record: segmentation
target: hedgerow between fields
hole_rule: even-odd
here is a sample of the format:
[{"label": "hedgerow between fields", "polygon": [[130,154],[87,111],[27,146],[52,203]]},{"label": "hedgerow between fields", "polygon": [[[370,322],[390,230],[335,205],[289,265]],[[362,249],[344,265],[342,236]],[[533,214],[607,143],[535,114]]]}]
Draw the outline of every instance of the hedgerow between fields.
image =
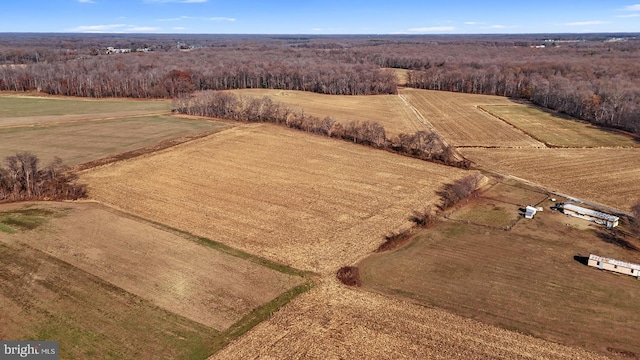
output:
[{"label": "hedgerow between fields", "polygon": [[441,163],[462,168],[470,168],[470,162],[465,160],[456,160],[456,150],[451,146],[446,144],[438,134],[425,131],[418,131],[412,134],[403,133],[388,139],[384,126],[374,121],[352,121],[345,124],[335,121],[329,116],[322,119],[318,117],[306,115],[303,111],[295,112],[282,104],[275,102],[268,97],[258,98],[237,96],[233,93],[213,91],[203,91],[195,94],[174,99],[174,111],[188,115],[214,117],[246,122],[269,122],[320,135],[351,141],[357,143],[387,150],[417,158]]}]

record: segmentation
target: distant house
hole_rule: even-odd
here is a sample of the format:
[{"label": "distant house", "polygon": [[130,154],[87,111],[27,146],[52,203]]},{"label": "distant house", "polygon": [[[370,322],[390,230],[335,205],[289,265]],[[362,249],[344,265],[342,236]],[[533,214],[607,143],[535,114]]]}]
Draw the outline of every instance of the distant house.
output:
[{"label": "distant house", "polygon": [[588,266],[596,267],[603,270],[607,270],[623,274],[634,276],[640,280],[640,265],[598,256],[591,253],[588,260]]},{"label": "distant house", "polygon": [[107,47],[106,52],[104,53],[109,54],[128,53],[132,52],[132,50],[130,49],[125,48],[121,48]]},{"label": "distant house", "polygon": [[619,217],[594,210],[585,208],[572,204],[561,204],[557,206],[560,208],[564,214],[580,218],[600,224],[605,225],[609,228],[612,228],[618,226]]}]

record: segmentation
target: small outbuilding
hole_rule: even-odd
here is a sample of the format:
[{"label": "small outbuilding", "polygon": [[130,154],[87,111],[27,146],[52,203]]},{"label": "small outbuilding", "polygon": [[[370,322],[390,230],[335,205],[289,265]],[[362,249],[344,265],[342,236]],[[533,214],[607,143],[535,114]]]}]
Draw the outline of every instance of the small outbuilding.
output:
[{"label": "small outbuilding", "polygon": [[602,225],[606,225],[609,229],[618,226],[619,217],[598,211],[581,207],[574,204],[565,204],[567,203],[557,205],[557,208],[561,209],[564,214],[580,218],[597,223]]},{"label": "small outbuilding", "polygon": [[537,210],[536,208],[531,206],[527,206],[525,209],[525,218],[529,219],[533,219],[534,215],[536,214]]},{"label": "small outbuilding", "polygon": [[590,254],[588,261],[588,266],[596,267],[602,270],[607,270],[623,274],[634,276],[640,280],[640,265],[621,261]]}]

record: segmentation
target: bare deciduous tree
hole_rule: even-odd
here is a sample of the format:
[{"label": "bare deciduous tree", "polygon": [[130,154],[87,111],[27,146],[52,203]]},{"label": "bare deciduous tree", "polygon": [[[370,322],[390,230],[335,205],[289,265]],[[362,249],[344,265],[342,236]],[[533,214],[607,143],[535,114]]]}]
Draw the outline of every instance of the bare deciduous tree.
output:
[{"label": "bare deciduous tree", "polygon": [[86,196],[86,187],[76,183],[77,176],[68,172],[60,159],[56,158],[48,165],[42,169],[38,168],[39,161],[38,157],[31,153],[23,152],[5,158],[6,168],[0,166],[0,202],[27,200],[68,199],[77,199]]}]

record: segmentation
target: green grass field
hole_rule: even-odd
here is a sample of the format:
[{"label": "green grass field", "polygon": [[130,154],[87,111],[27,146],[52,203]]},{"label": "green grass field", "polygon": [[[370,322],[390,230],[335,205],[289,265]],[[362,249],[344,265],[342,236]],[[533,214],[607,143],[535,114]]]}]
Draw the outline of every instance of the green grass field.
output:
[{"label": "green grass field", "polygon": [[473,206],[467,206],[453,213],[450,217],[451,219],[487,226],[498,228],[506,228],[514,225],[519,220],[519,207],[515,205],[504,202],[488,199],[481,198],[474,201]]},{"label": "green grass field", "polygon": [[[453,213],[452,217],[471,221],[441,220],[432,228],[421,231],[408,245],[395,250],[370,256],[358,264],[365,288],[370,288],[433,306],[441,307],[460,315],[552,341],[610,354],[608,348],[640,354],[640,345],[635,334],[640,334],[640,308],[637,304],[640,299],[639,281],[630,276],[622,276],[588,267],[575,257],[592,253],[636,263],[640,262],[640,253],[620,245],[626,242],[638,247],[640,242],[624,235],[622,241],[612,241],[611,236],[606,230],[582,220],[568,219],[565,215],[549,210],[547,202],[545,211],[537,213],[533,220],[520,218],[509,231],[499,228],[500,220],[510,222],[517,206],[485,198],[469,201],[469,205]],[[512,195],[522,193],[503,186],[501,196],[510,203],[518,202]],[[575,221],[585,222],[578,225]]]},{"label": "green grass field", "polygon": [[535,107],[522,105],[481,105],[480,108],[495,116],[513,125],[538,140],[549,145],[561,147],[639,147],[640,143],[629,136],[609,130],[603,129],[569,117],[541,110]]},{"label": "green grass field", "polygon": [[159,115],[155,116],[134,117],[110,120],[102,120],[64,123],[55,125],[15,127],[0,129],[0,160],[17,152],[31,152],[38,156],[43,163],[47,163],[57,156],[61,158],[67,165],[73,165],[132,150],[155,144],[167,139],[179,137],[202,132],[221,130],[228,127],[228,124],[207,120],[189,120],[176,117]]},{"label": "green grass field", "polygon": [[135,112],[146,113],[169,112],[171,105],[170,101],[128,100],[101,100],[70,98],[53,98],[21,96],[0,96],[0,125],[2,124],[1,119],[5,118],[26,117],[87,114],[95,114],[100,115],[117,112]]}]

